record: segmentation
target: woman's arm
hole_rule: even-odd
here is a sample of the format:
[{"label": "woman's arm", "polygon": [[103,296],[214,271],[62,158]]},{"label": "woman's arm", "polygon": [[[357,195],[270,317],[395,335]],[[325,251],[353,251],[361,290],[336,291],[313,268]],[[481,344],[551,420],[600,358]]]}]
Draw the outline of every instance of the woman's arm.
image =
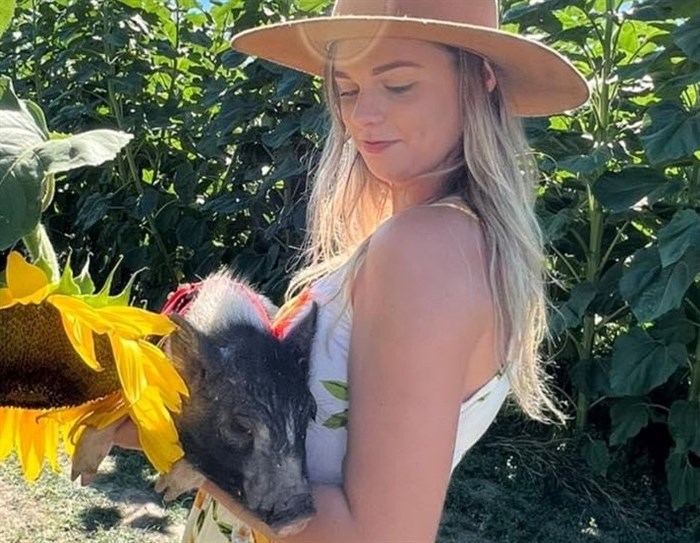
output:
[{"label": "woman's arm", "polygon": [[[349,367],[350,392],[348,442],[343,486],[314,485],[313,493],[317,514],[300,534],[281,539],[211,482],[206,482],[203,488],[250,526],[272,539],[289,543],[434,542],[450,476],[453,450],[468,364],[484,363],[469,357],[481,343],[492,338],[493,318],[485,253],[478,224],[449,208],[414,208],[390,220],[373,236],[363,268],[355,281],[353,291],[353,322]],[[119,433],[124,447],[134,438],[127,426]]]},{"label": "woman's arm", "polygon": [[[286,543],[431,542],[435,540],[451,470],[452,455],[468,364],[480,362],[469,358],[480,342],[492,337],[493,313],[479,226],[456,211],[443,208],[416,208],[403,213],[386,223],[372,238],[364,266],[354,284],[350,371],[349,439],[342,487],[314,486],[317,514],[297,536],[281,539]],[[274,539],[265,526],[241,514],[252,526]],[[235,510],[237,506],[215,489],[213,494]]]}]

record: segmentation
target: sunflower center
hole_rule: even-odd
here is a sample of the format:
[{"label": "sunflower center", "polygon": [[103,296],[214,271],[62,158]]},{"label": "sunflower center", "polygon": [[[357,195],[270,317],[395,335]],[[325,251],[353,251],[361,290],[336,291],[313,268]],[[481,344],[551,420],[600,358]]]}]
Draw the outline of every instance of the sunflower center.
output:
[{"label": "sunflower center", "polygon": [[59,310],[47,303],[23,305],[18,304],[0,311],[0,407],[46,409],[76,406],[105,396],[119,389],[119,380],[109,339],[102,335],[94,335],[95,355],[104,370],[100,372],[92,371],[74,350],[64,330]]}]

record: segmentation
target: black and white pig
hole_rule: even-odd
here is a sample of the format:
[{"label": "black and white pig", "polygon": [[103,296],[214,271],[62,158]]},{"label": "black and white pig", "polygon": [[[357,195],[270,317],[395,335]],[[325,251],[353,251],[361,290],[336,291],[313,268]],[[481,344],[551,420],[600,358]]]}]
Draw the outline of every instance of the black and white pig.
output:
[{"label": "black and white pig", "polygon": [[[190,394],[175,422],[185,457],[174,465],[169,473],[161,475],[155,489],[165,492],[166,501],[199,486],[206,478],[237,499],[239,503],[281,535],[298,532],[315,512],[306,473],[305,439],[308,423],[315,417],[316,405],[308,387],[309,357],[316,324],[317,306],[312,302],[306,315],[282,334],[271,325],[272,304],[243,283],[225,274],[217,274],[204,280],[191,294],[192,301],[169,315],[178,325],[178,330],[169,336],[164,348],[187,384]],[[73,461],[73,478],[85,473],[93,473],[111,446],[99,432],[91,435],[87,433],[78,444]],[[94,458],[97,450],[105,451],[99,459]]]}]

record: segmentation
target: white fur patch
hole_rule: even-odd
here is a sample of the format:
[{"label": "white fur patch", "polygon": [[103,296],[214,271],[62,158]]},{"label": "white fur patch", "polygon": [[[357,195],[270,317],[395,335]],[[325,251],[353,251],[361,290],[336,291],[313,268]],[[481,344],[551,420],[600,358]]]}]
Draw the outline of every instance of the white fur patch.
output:
[{"label": "white fur patch", "polygon": [[234,278],[230,273],[220,272],[206,278],[203,282],[192,305],[186,315],[187,320],[199,331],[205,333],[212,333],[232,323],[245,323],[250,324],[264,331],[269,331],[270,327],[267,310],[273,304],[250,288],[244,281]]}]

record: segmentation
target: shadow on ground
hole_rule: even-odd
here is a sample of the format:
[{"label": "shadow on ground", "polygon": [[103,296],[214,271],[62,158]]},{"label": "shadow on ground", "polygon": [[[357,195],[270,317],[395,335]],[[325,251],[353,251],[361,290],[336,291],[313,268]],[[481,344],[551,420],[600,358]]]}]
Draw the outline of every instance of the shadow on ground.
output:
[{"label": "shadow on ground", "polygon": [[618,470],[610,468],[607,478],[593,474],[580,455],[580,445],[574,439],[558,437],[555,430],[539,425],[524,429],[522,419],[506,412],[462,461],[453,475],[440,528],[438,543],[697,543],[700,539],[700,522],[697,508],[689,508],[676,512],[672,511],[664,481],[655,481],[652,463],[644,464],[642,460],[621,462]]}]

